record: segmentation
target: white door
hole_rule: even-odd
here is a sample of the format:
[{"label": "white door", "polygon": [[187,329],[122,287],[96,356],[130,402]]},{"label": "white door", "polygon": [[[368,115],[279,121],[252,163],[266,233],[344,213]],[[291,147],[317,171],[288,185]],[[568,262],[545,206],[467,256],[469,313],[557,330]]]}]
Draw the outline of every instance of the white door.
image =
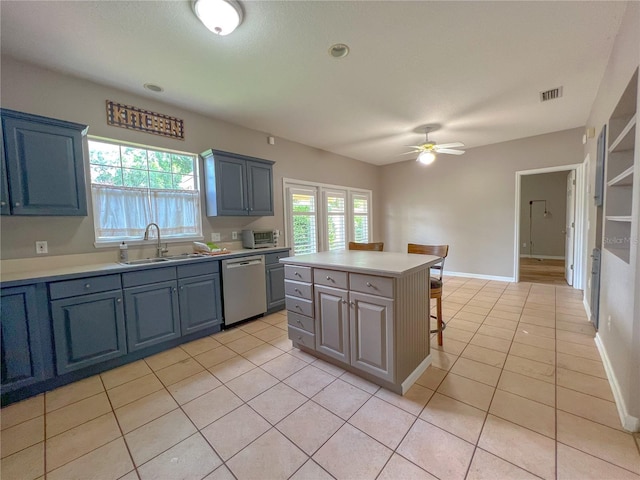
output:
[{"label": "white door", "polygon": [[565,253],[565,278],[568,284],[573,286],[574,260],[575,219],[575,170],[571,170],[567,176],[567,195],[566,202]]}]

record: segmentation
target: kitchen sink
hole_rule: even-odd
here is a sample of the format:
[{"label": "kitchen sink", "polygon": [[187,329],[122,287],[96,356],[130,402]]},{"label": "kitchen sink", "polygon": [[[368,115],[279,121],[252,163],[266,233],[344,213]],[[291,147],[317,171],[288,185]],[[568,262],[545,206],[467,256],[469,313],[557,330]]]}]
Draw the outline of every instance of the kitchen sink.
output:
[{"label": "kitchen sink", "polygon": [[143,265],[180,260],[199,258],[201,258],[203,255],[192,253],[185,253],[183,254],[165,257],[148,258],[144,259],[133,260],[125,262],[120,262],[124,265]]}]

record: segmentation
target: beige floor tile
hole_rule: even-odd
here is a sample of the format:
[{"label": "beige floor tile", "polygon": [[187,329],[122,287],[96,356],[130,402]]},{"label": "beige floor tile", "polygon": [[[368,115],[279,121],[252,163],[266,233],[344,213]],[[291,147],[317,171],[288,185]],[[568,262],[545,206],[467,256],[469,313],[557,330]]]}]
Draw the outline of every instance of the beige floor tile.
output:
[{"label": "beige floor tile", "polygon": [[467,311],[466,312],[464,308],[458,312],[454,317],[454,319],[459,320],[464,320],[478,324],[482,324],[486,318],[486,314],[482,315],[483,314],[472,313]]},{"label": "beige floor tile", "polygon": [[447,327],[451,327],[456,329],[474,333],[478,330],[480,324],[468,321],[463,319],[456,318],[445,322],[447,323]]},{"label": "beige floor tile", "polygon": [[0,421],[2,430],[42,415],[44,414],[44,393],[31,398],[17,402],[5,407],[0,410]]},{"label": "beige floor tile", "polygon": [[215,471],[205,477],[203,480],[236,480],[232,473],[230,471],[225,465],[221,465],[223,466],[218,467]]},{"label": "beige floor tile", "polygon": [[628,433],[623,432],[562,411],[557,411],[557,437],[558,441],[596,457],[631,471],[636,474],[640,474],[640,456],[632,436]]},{"label": "beige floor tile", "polygon": [[555,441],[550,438],[489,414],[477,446],[547,480],[555,478]]},{"label": "beige floor tile", "polygon": [[426,421],[475,445],[476,444],[486,417],[486,412],[446,396],[436,393],[429,402],[420,415],[421,419]]},{"label": "beige floor tile", "polygon": [[584,345],[591,346],[595,345],[595,338],[594,334],[585,334],[562,330],[558,330],[556,333],[557,340],[581,344]]},{"label": "beige floor tile", "polygon": [[403,395],[399,395],[383,388],[379,389],[375,394],[375,396],[415,416],[419,415],[424,407],[435,392],[416,383]]},{"label": "beige floor tile", "polygon": [[375,479],[393,453],[394,452],[349,424],[345,424],[319,449],[313,457],[315,461],[336,478],[342,478],[349,479],[353,478],[368,479]]},{"label": "beige floor tile", "polygon": [[496,416],[544,435],[555,439],[555,409],[547,405],[501,390],[497,390],[492,401],[489,413]]},{"label": "beige floor tile", "polygon": [[517,342],[513,342],[509,354],[552,365],[555,365],[556,359],[556,355],[554,351],[538,347]]},{"label": "beige floor tile", "polygon": [[495,350],[505,353],[509,351],[509,348],[511,344],[511,340],[508,340],[480,334],[476,334],[469,343],[471,344]]},{"label": "beige floor tile", "polygon": [[554,310],[544,310],[533,308],[528,306],[523,309],[522,313],[521,322],[524,317],[530,324],[534,322],[529,321],[528,317],[536,317],[549,320],[554,319],[556,316]]},{"label": "beige floor tile", "polygon": [[242,324],[238,327],[240,329],[247,333],[252,334],[267,328],[272,324],[270,324],[261,320],[253,320],[253,321]]},{"label": "beige floor tile", "polygon": [[464,306],[461,310],[463,312],[468,312],[480,315],[484,317],[489,313],[491,309],[490,307],[486,307],[475,305],[468,303],[468,304]]},{"label": "beige floor tile", "polygon": [[522,480],[536,480],[538,477],[479,448],[475,452],[466,480],[495,480],[499,479]]},{"label": "beige floor tile", "polygon": [[74,460],[55,470],[51,471],[47,474],[47,479],[52,480],[94,479],[107,480],[116,480],[135,469],[122,436]]},{"label": "beige floor tile", "polygon": [[557,388],[557,409],[570,413],[616,429],[622,429],[622,427],[616,406],[614,402],[605,400],[559,386]]},{"label": "beige floor tile", "polygon": [[499,338],[511,341],[514,335],[514,331],[513,330],[485,324],[482,324],[476,333],[489,336],[496,338]]},{"label": "beige floor tile", "polygon": [[380,388],[379,386],[354,374],[349,372],[346,372],[339,377],[339,378],[344,381],[365,391],[371,394],[375,394]]},{"label": "beige floor tile", "polygon": [[344,369],[333,364],[325,361],[321,359],[317,359],[311,363],[311,365],[330,374],[335,377],[339,377],[345,373]]},{"label": "beige floor tile", "polygon": [[44,462],[44,442],[41,442],[2,459],[0,465],[0,471],[3,480],[33,480],[44,475],[45,471]]},{"label": "beige floor tile", "polygon": [[309,401],[278,423],[277,428],[286,436],[300,448],[309,455],[312,455],[346,422],[340,418],[313,401]]},{"label": "beige floor tile", "polygon": [[309,459],[294,475],[290,477],[290,480],[307,480],[311,479],[316,480],[331,480],[335,477],[333,477],[315,462],[313,460]]},{"label": "beige floor tile", "polygon": [[313,397],[313,400],[340,417],[347,421],[372,395],[339,379],[337,379]]},{"label": "beige floor tile", "polygon": [[295,389],[304,395],[310,398],[319,392],[328,385],[337,379],[332,375],[312,365],[308,365],[301,369],[284,380],[284,383]]},{"label": "beige floor tile", "polygon": [[244,337],[248,335],[248,333],[237,327],[235,327],[212,335],[212,338],[224,345],[231,342]]},{"label": "beige floor tile", "polygon": [[118,408],[141,398],[164,388],[162,384],[154,374],[150,374],[145,376],[144,376],[113,388],[107,391],[109,399],[113,408]]},{"label": "beige floor tile", "polygon": [[521,320],[518,326],[517,331],[525,334],[534,335],[540,337],[551,338],[555,338],[555,328],[553,328],[542,326],[526,323]]},{"label": "beige floor tile", "polygon": [[493,316],[489,315],[485,320],[483,325],[491,326],[500,328],[514,332],[517,329],[518,321],[515,321],[498,317]]},{"label": "beige floor tile", "polygon": [[235,378],[256,368],[257,366],[242,356],[236,356],[209,368],[209,371],[214,375],[223,383],[225,383]]},{"label": "beige floor tile", "polygon": [[497,384],[501,373],[501,369],[479,362],[466,358],[459,358],[449,372],[495,387]]},{"label": "beige floor tile", "polygon": [[586,321],[578,323],[573,322],[569,322],[558,320],[556,322],[556,327],[558,332],[563,331],[582,334],[586,335],[591,336],[595,335],[595,330],[592,324]]},{"label": "beige floor tile", "polygon": [[268,373],[282,381],[296,372],[307,366],[308,364],[287,353],[281,354],[281,355],[262,364],[260,367]]},{"label": "beige floor tile", "polygon": [[215,470],[223,463],[200,433],[196,433],[138,468],[139,475],[142,480],[171,479],[199,479]]},{"label": "beige floor tile", "polygon": [[572,315],[584,318],[586,319],[586,315],[583,306],[570,305],[564,306],[558,305],[556,308],[556,313],[561,314]]},{"label": "beige floor tile", "polygon": [[608,381],[601,378],[562,368],[557,368],[557,385],[587,394],[592,395],[611,402],[615,402],[612,392],[611,387]]},{"label": "beige floor tile", "polygon": [[440,350],[450,354],[458,356],[464,350],[467,345],[467,342],[463,342],[452,339],[443,339],[443,345],[441,346],[437,345],[437,342],[433,341],[431,345],[432,349]]},{"label": "beige floor tile", "polygon": [[178,405],[169,393],[163,389],[126,405],[115,410],[115,413],[119,424],[125,434],[177,408]]},{"label": "beige floor tile", "polygon": [[261,330],[254,333],[253,332],[253,336],[263,341],[267,342],[276,338],[282,335],[283,330],[276,325],[282,325],[282,323],[286,324],[286,319],[276,324],[272,325],[274,326],[269,326]]},{"label": "beige floor tile", "polygon": [[640,476],[590,455],[565,445],[559,443],[557,447],[557,476],[558,480],[571,480],[575,479],[588,480],[617,479],[620,480],[640,480]]},{"label": "beige floor tile", "polygon": [[543,327],[552,328],[556,328],[556,323],[555,316],[549,313],[543,312],[543,315],[535,315],[523,314],[520,319],[521,322],[532,325]]},{"label": "beige floor tile", "polygon": [[293,342],[289,339],[287,334],[283,332],[281,336],[269,341],[268,343],[285,352],[290,352],[293,348]]},{"label": "beige floor tile", "polygon": [[537,336],[518,331],[516,334],[513,341],[515,342],[532,346],[539,348],[550,350],[551,352],[555,352],[555,340],[551,338]]},{"label": "beige floor tile", "polygon": [[474,335],[475,330],[472,332],[455,328],[453,325],[448,324],[443,334],[443,341],[446,342],[451,339],[456,340],[460,342],[468,343]]},{"label": "beige floor tile", "polygon": [[267,343],[258,347],[254,348],[243,354],[244,357],[254,364],[259,366],[284,354],[280,349],[279,349]]},{"label": "beige floor tile", "polygon": [[349,419],[349,423],[372,437],[391,449],[395,449],[416,419],[416,417],[376,397],[372,397]]},{"label": "beige floor tile", "polygon": [[143,359],[106,372],[105,372],[100,375],[104,384],[105,388],[110,389],[141,377],[152,373],[152,371]]},{"label": "beige floor tile", "polygon": [[107,395],[104,392],[76,402],[49,413],[46,416],[46,433],[47,439],[104,414],[108,413],[112,411]]},{"label": "beige floor tile", "polygon": [[528,376],[508,371],[503,371],[497,388],[535,401],[553,407],[555,406],[555,385],[544,381],[534,379]]},{"label": "beige floor tile", "polygon": [[508,295],[503,295],[497,302],[498,306],[511,306],[522,307],[525,303],[525,301],[520,297],[516,297]]},{"label": "beige floor tile", "polygon": [[258,367],[257,367],[252,370],[237,377],[226,383],[226,386],[234,392],[239,397],[246,402],[278,383],[278,379],[277,379]]},{"label": "beige floor tile", "polygon": [[396,453],[394,453],[377,478],[377,480],[397,480],[401,479],[406,480],[436,480],[436,478],[427,472]]},{"label": "beige floor tile", "polygon": [[590,346],[584,345],[558,340],[556,342],[556,348],[557,352],[576,356],[585,358],[596,361],[601,361],[601,358],[597,349],[594,345]]},{"label": "beige floor tile", "polygon": [[181,361],[189,358],[189,355],[179,347],[177,347],[162,352],[144,359],[152,370],[156,371],[167,367]]},{"label": "beige floor tile", "polygon": [[497,317],[497,312],[513,313],[518,315],[522,314],[522,307],[520,306],[507,305],[499,300],[494,307],[490,313],[490,314]]},{"label": "beige floor tile", "polygon": [[155,374],[165,386],[169,386],[195,374],[203,371],[205,369],[202,365],[192,358],[187,358],[189,359],[182,360],[172,365],[156,371]]},{"label": "beige floor tile", "polygon": [[188,418],[179,408],[169,413],[148,423],[137,429],[126,434],[125,438],[135,464],[138,467],[173,446],[184,440],[195,433],[196,429]]},{"label": "beige floor tile", "polygon": [[607,379],[605,370],[601,361],[597,361],[562,353],[557,353],[556,357],[557,359],[557,367],[562,368],[598,377],[603,379]]},{"label": "beige floor tile", "polygon": [[229,342],[226,346],[237,353],[242,354],[252,349],[264,344],[265,342],[251,335],[248,335],[232,342]]},{"label": "beige floor tile", "polygon": [[482,383],[453,374],[448,374],[436,391],[442,394],[451,397],[480,409],[487,411],[489,407],[495,388]]},{"label": "beige floor tile", "polygon": [[206,368],[210,368],[218,364],[235,357],[239,355],[232,350],[223,345],[195,356],[195,360],[197,361]]},{"label": "beige floor tile", "polygon": [[586,314],[576,315],[559,312],[560,313],[556,313],[556,320],[559,321],[573,323],[579,325],[591,325],[588,318],[587,319]]},{"label": "beige floor tile", "polygon": [[235,410],[220,418],[208,426],[202,429],[202,433],[223,460],[227,460],[244,448],[261,435],[270,429],[271,425],[247,405],[243,405]]},{"label": "beige floor tile", "polygon": [[45,433],[44,420],[44,416],[39,416],[5,429],[1,433],[1,444],[0,442],[1,457],[4,458],[17,452],[27,447],[34,445],[43,441]]},{"label": "beige floor tile", "polygon": [[433,366],[429,366],[421,376],[416,380],[416,384],[418,384],[428,388],[431,390],[436,391],[439,386],[448,373],[447,371]]},{"label": "beige floor tile", "polygon": [[175,400],[181,405],[189,402],[202,395],[211,391],[221,385],[221,382],[208,371],[204,371],[187,378],[168,387],[168,390]]},{"label": "beige floor tile", "polygon": [[463,479],[470,464],[474,449],[473,445],[445,431],[422,420],[418,419],[411,428],[409,432],[398,448],[396,452],[431,474],[441,479]]},{"label": "beige floor tile", "polygon": [[291,413],[307,401],[307,397],[299,393],[292,388],[282,383],[279,383],[257,396],[248,402],[250,406],[269,422],[274,425]]},{"label": "beige floor tile", "polygon": [[244,402],[225,386],[221,385],[213,390],[183,405],[182,408],[195,425],[200,429],[210,424],[238,407]]},{"label": "beige floor tile", "polygon": [[51,471],[120,437],[121,433],[113,413],[109,413],[65,432],[60,435],[51,438],[46,441],[46,470]]},{"label": "beige floor tile", "polygon": [[46,412],[48,413],[68,405],[98,394],[104,392],[104,388],[100,376],[96,375],[70,384],[45,393],[45,402]]},{"label": "beige floor tile", "polygon": [[200,354],[218,347],[221,345],[218,341],[211,337],[207,336],[191,342],[183,344],[180,347],[186,352],[190,355],[194,357]]},{"label": "beige floor tile", "polygon": [[288,478],[306,462],[308,457],[284,436],[275,429],[271,429],[227,462],[227,466],[239,480],[267,479]]},{"label": "beige floor tile", "polygon": [[265,316],[261,319],[262,321],[271,325],[281,322],[283,317],[286,319],[287,312],[286,310],[282,310],[266,316]]},{"label": "beige floor tile", "polygon": [[555,366],[512,355],[508,355],[504,368],[505,370],[520,374],[551,383],[555,383]]},{"label": "beige floor tile", "polygon": [[468,345],[462,353],[461,357],[489,365],[493,367],[502,368],[506,359],[507,354],[502,352],[475,345]]},{"label": "beige floor tile", "polygon": [[494,305],[494,307],[489,314],[487,318],[497,318],[502,319],[513,322],[518,322],[521,316],[520,311],[516,312],[512,312],[506,311],[500,309],[496,309]]},{"label": "beige floor tile", "polygon": [[458,358],[459,357],[439,350],[432,349],[430,353],[432,361],[431,365],[436,368],[447,371],[451,368]]}]

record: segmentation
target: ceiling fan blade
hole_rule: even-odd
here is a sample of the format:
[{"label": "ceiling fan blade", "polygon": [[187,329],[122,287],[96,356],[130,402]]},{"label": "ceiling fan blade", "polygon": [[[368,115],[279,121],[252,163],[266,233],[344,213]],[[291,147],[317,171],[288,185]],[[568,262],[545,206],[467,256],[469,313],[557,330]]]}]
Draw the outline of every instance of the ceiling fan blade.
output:
[{"label": "ceiling fan blade", "polygon": [[465,153],[466,152],[461,150],[445,149],[447,148],[443,149],[438,148],[436,151],[437,153],[441,153],[457,155],[461,155]]},{"label": "ceiling fan blade", "polygon": [[406,152],[399,154],[401,155],[416,154],[419,152],[415,151],[409,151],[411,152]]},{"label": "ceiling fan blade", "polygon": [[452,142],[454,143],[438,144],[437,143],[436,148],[440,149],[441,148],[453,148],[462,147],[466,146],[462,143],[460,142]]},{"label": "ceiling fan blade", "polygon": [[411,148],[421,149],[425,146],[423,145],[404,145],[404,147]]}]

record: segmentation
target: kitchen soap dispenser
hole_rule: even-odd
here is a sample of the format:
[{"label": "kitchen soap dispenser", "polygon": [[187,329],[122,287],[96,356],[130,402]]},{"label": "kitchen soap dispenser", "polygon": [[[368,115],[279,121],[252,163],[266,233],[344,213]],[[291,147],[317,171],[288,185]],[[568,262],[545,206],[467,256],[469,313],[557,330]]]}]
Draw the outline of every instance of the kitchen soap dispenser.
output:
[{"label": "kitchen soap dispenser", "polygon": [[119,255],[120,261],[121,263],[125,263],[128,262],[128,248],[127,244],[123,241],[120,245]]}]

